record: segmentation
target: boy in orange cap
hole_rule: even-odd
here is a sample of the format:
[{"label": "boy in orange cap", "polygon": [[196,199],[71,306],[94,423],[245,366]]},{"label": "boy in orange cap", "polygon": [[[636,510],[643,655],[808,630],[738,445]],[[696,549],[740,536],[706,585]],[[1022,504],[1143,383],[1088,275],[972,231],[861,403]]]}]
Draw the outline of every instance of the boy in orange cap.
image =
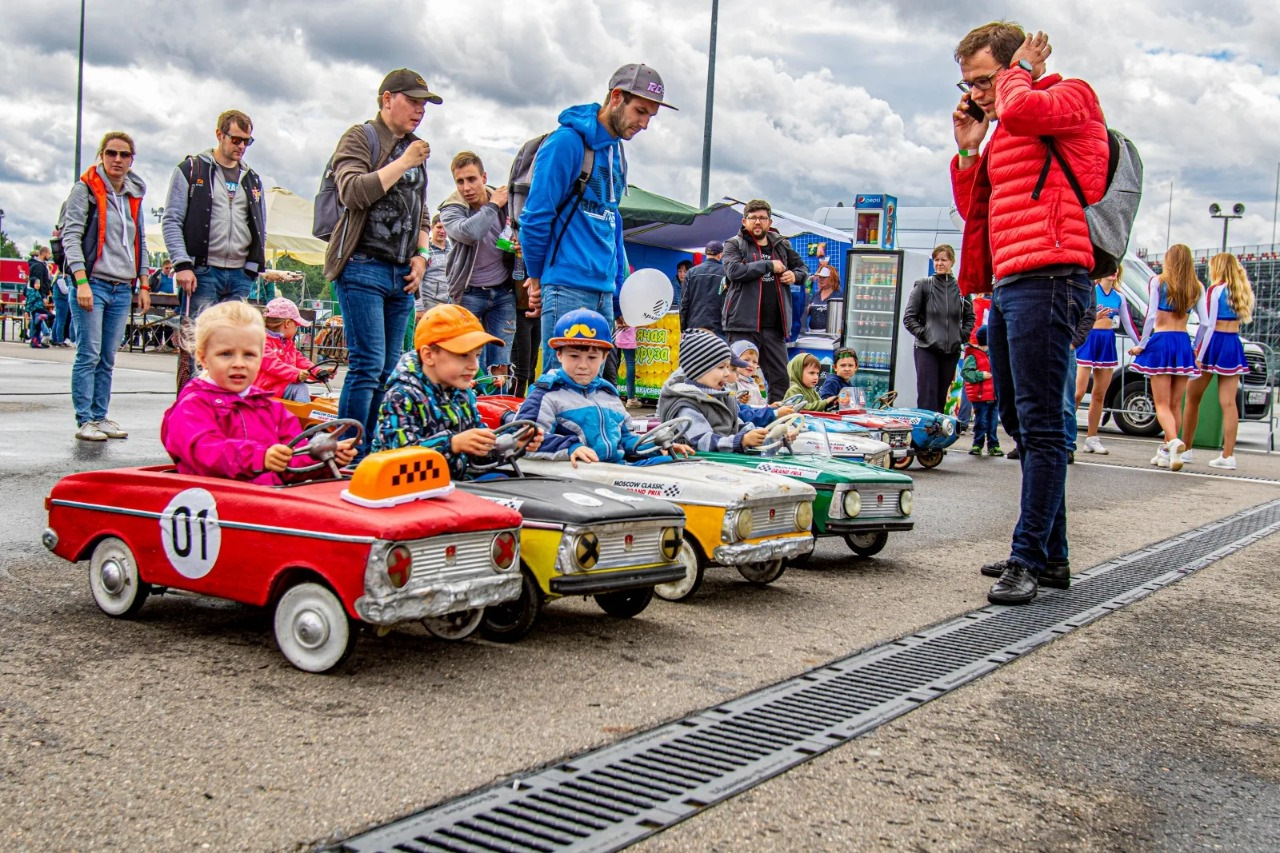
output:
[{"label": "boy in orange cap", "polygon": [[[466,479],[469,459],[486,457],[495,445],[495,433],[481,424],[472,385],[478,368],[480,350],[488,343],[502,344],[502,340],[485,332],[479,320],[468,309],[452,304],[440,304],[426,311],[415,328],[414,349],[402,355],[386,386],[371,446],[374,452],[414,445],[429,447],[443,453],[454,479]],[[540,432],[528,444],[535,450],[542,440]]]}]

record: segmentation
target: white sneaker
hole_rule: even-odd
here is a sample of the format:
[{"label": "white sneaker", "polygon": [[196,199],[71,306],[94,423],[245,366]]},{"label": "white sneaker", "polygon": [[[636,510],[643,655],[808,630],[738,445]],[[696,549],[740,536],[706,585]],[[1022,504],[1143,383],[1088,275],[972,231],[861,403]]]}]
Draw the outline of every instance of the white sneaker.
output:
[{"label": "white sneaker", "polygon": [[105,433],[100,430],[96,422],[85,422],[78,430],[75,434],[76,439],[91,441],[106,441],[108,437]]},{"label": "white sneaker", "polygon": [[1170,457],[1167,448],[1162,444],[1158,449],[1155,456],[1152,457],[1150,464],[1163,468],[1170,468]]},{"label": "white sneaker", "polygon": [[1227,457],[1220,456],[1208,463],[1212,467],[1229,470],[1236,470],[1237,466],[1235,456]]},{"label": "white sneaker", "polygon": [[1188,450],[1181,454],[1181,459],[1184,464],[1191,463],[1194,461],[1193,454],[1194,450]]},{"label": "white sneaker", "polygon": [[1083,446],[1084,452],[1089,453],[1095,453],[1101,455],[1107,455],[1109,452],[1102,444],[1097,436],[1090,436],[1085,439]]},{"label": "white sneaker", "polygon": [[1172,439],[1166,447],[1168,466],[1172,471],[1179,471],[1183,466],[1182,454],[1185,449],[1185,444],[1179,439]]},{"label": "white sneaker", "polygon": [[128,432],[124,430],[115,422],[109,419],[104,419],[96,423],[97,429],[109,438],[116,439],[123,439],[128,437]]}]

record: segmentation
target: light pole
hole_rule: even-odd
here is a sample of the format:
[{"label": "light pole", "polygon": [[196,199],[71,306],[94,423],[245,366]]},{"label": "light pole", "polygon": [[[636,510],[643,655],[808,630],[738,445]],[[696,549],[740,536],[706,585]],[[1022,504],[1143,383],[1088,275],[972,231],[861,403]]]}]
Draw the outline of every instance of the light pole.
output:
[{"label": "light pole", "polygon": [[85,15],[85,0],[81,0],[79,39],[78,70],[76,119],[76,137],[74,179],[78,179],[81,174],[82,107],[83,85],[84,43]]},{"label": "light pole", "polygon": [[1228,229],[1230,220],[1235,219],[1242,218],[1245,211],[1245,205],[1241,203],[1235,203],[1230,214],[1223,212],[1221,206],[1216,203],[1212,203],[1209,208],[1211,218],[1223,219],[1223,232],[1221,252],[1225,253],[1227,251]]},{"label": "light pole", "polygon": [[704,137],[701,180],[700,209],[705,209],[708,203],[712,134],[712,128],[714,93],[714,81],[718,16],[718,0],[712,0],[706,102],[704,126]]}]

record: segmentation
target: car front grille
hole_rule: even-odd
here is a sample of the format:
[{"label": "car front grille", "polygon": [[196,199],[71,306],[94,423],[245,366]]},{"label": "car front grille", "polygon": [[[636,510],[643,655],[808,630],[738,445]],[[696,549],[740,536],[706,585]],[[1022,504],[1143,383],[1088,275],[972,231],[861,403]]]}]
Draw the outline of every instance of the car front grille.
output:
[{"label": "car front grille", "polygon": [[1265,357],[1262,353],[1246,351],[1245,356],[1250,372],[1241,376],[1242,385],[1265,386],[1267,381],[1267,369]]},{"label": "car front grille", "polygon": [[886,442],[893,448],[905,448],[910,446],[911,434],[910,430],[890,430],[882,432],[882,440]]},{"label": "car front grille", "polygon": [[857,520],[870,519],[897,518],[902,516],[899,501],[902,489],[892,488],[886,489],[864,488],[857,488],[861,499],[861,508]]},{"label": "car front grille", "polygon": [[492,543],[495,532],[484,532],[438,536],[406,543],[413,557],[413,570],[408,587],[414,589],[442,582],[456,582],[492,576],[497,570],[492,561]]},{"label": "car front grille", "polygon": [[[799,500],[770,502],[766,505],[750,507],[752,518],[752,530],[751,539],[796,532],[795,514]],[[769,517],[772,510],[773,518]]]},{"label": "car front grille", "polygon": [[[679,521],[673,520],[637,524],[632,522],[591,526],[588,530],[597,537],[599,556],[591,570],[597,570],[647,565],[670,562],[661,552],[662,532],[665,528],[681,528]],[[633,539],[630,550],[625,546],[628,535]],[[576,535],[587,530],[579,530],[570,535]]]}]

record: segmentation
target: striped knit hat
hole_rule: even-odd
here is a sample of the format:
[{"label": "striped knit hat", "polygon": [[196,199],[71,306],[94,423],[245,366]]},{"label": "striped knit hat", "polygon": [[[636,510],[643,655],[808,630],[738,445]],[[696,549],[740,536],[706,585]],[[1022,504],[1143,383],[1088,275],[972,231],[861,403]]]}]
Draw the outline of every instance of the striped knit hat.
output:
[{"label": "striped knit hat", "polygon": [[681,336],[679,344],[680,348],[678,359],[679,366],[688,380],[696,382],[702,375],[726,360],[730,360],[734,367],[745,366],[746,363],[733,356],[730,346],[715,334],[705,331],[694,331]]}]

